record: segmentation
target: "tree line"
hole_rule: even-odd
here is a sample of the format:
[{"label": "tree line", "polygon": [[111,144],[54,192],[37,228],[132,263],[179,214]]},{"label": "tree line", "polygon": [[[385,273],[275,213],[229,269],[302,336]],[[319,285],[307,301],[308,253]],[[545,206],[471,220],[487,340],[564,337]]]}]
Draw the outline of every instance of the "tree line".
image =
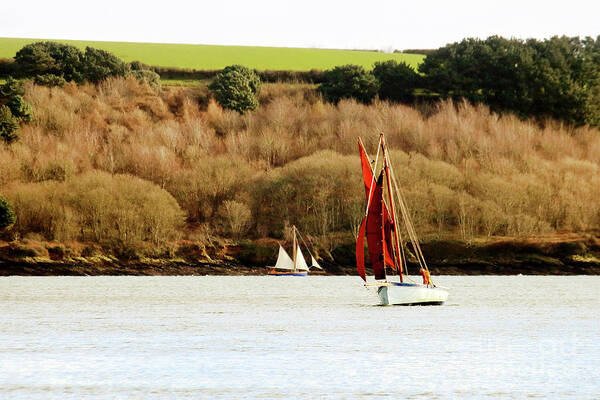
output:
[{"label": "tree line", "polygon": [[[350,98],[368,104],[376,98],[393,102],[414,102],[419,91],[443,99],[466,100],[474,104],[485,104],[494,112],[512,112],[524,118],[534,117],[540,120],[553,118],[578,126],[585,125],[600,126],[600,38],[555,37],[542,41],[534,39],[522,40],[493,36],[484,40],[468,39],[448,45],[429,53],[416,72],[406,63],[391,60],[375,63],[371,72],[358,65],[339,66],[322,73],[318,90],[326,100],[336,104],[341,100]],[[217,92],[223,99],[224,87],[228,87],[239,96],[239,88],[245,87],[245,98],[254,98],[258,90],[245,84],[235,85],[230,76]],[[222,101],[217,98],[224,107],[242,112],[256,108],[257,101],[246,101],[247,106],[229,101]],[[260,80],[255,72],[243,68],[245,80]],[[216,76],[215,83],[220,81],[231,72],[227,69]],[[213,89],[219,85],[212,84]]]},{"label": "tree line", "polygon": [[372,71],[353,65],[340,66],[326,72],[324,80],[319,89],[326,99],[336,102],[343,98],[352,98],[368,104],[378,95],[381,100],[408,101],[415,99],[415,90],[424,89],[442,98],[465,99],[474,104],[486,104],[494,111],[501,112],[506,111],[515,113],[522,117],[554,118],[576,125],[600,126],[600,38],[555,37],[542,41],[534,39],[522,40],[493,36],[486,39],[465,39],[430,52],[418,69],[419,74],[406,65],[392,61],[377,63]]},{"label": "tree line", "polygon": [[576,125],[600,126],[600,38],[556,37],[543,40],[532,39],[524,40],[493,36],[486,39],[467,39],[427,52],[425,60],[416,71],[406,64],[392,60],[376,63],[371,71],[356,65],[339,66],[327,71],[253,71],[241,66],[231,66],[221,71],[192,71],[151,67],[139,62],[126,63],[111,53],[89,47],[83,51],[73,46],[54,42],[40,42],[27,45],[16,53],[12,67],[0,62],[0,73],[10,70],[19,77],[36,77],[36,83],[48,86],[59,85],[67,81],[95,83],[112,76],[124,76],[132,73],[139,78],[158,84],[158,72],[164,77],[196,76],[213,80],[212,88],[217,89],[226,75],[231,82],[231,69],[242,73],[245,78],[230,90],[237,92],[229,97],[243,97],[238,101],[224,100],[223,90],[214,93],[224,107],[243,112],[255,109],[258,86],[249,87],[246,81],[305,81],[318,84],[318,89],[325,99],[336,104],[342,99],[351,98],[367,104],[376,98],[396,102],[412,102],[423,97],[465,99],[474,104],[484,103],[494,111],[515,113],[522,117],[554,118]]}]

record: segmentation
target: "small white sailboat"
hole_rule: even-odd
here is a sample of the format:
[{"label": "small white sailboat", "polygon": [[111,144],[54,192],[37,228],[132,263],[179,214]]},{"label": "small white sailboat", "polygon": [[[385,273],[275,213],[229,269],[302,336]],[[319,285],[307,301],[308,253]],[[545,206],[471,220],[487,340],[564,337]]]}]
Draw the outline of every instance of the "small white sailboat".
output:
[{"label": "small white sailboat", "polygon": [[[376,287],[381,305],[439,305],[447,300],[448,292],[433,283],[413,225],[401,192],[393,174],[387,151],[383,134],[380,134],[376,160],[372,168],[363,145],[359,138],[359,149],[367,203],[365,215],[358,232],[356,251],[357,269],[359,274],[365,282],[365,287]],[[414,255],[420,266],[420,273],[423,278],[423,284],[408,282],[407,257],[396,212],[396,201],[404,226],[404,231],[412,245]],[[364,249],[365,236],[367,240],[369,256],[373,269],[375,282],[367,282],[365,270]],[[386,270],[388,266],[398,274],[398,281],[389,279]],[[374,168],[377,168],[380,152],[382,161],[381,171],[376,177]]]},{"label": "small white sailboat", "polygon": [[[279,244],[279,251],[277,260],[274,267],[267,267],[272,269],[267,274],[275,276],[307,276],[310,268],[308,266],[297,241],[297,230],[295,226],[292,226],[293,242],[293,257],[290,257],[283,247]],[[309,251],[311,258],[311,266],[322,270],[322,267],[318,264],[313,255]]]}]

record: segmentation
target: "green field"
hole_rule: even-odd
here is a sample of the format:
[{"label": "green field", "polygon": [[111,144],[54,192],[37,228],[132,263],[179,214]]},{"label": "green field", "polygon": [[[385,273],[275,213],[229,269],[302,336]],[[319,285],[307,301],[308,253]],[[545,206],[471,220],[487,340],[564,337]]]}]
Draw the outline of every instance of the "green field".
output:
[{"label": "green field", "polygon": [[[88,41],[58,40],[56,42],[67,43],[83,49],[88,46],[109,51],[126,61],[139,61],[154,66],[185,68],[201,70],[212,70],[221,69],[228,65],[239,64],[259,70],[288,70],[303,71],[313,69],[329,69],[335,66],[347,64],[361,65],[368,69],[372,68],[374,62],[392,59],[405,62],[415,67],[424,59],[424,55],[408,54],[391,54],[367,51],[264,47],[173,44]],[[27,44],[42,40],[40,39],[0,38],[0,58],[12,58],[18,50]]]}]

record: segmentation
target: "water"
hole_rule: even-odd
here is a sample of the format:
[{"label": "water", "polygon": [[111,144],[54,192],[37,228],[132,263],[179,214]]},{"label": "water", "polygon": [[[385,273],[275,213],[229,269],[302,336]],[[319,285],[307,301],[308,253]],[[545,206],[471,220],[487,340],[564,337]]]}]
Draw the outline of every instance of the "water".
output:
[{"label": "water", "polygon": [[437,277],[437,283],[451,288],[449,301],[442,307],[378,307],[376,295],[363,287],[358,277],[0,277],[0,398],[48,399],[111,398],[196,398],[225,399],[258,398],[332,399],[381,398],[600,398],[600,277],[443,277]]}]

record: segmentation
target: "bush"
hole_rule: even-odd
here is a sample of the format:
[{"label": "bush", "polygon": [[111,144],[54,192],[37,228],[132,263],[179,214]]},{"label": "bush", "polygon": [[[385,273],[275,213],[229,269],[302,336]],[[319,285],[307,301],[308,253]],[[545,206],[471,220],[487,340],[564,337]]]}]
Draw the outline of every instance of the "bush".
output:
[{"label": "bush", "polygon": [[419,86],[419,75],[407,64],[403,62],[399,63],[394,60],[374,63],[373,75],[378,79],[380,85],[379,92],[379,97],[382,99],[396,101],[410,101],[414,99],[413,91]]},{"label": "bush", "polygon": [[23,96],[25,91],[22,83],[10,77],[8,77],[4,85],[0,86],[0,104],[6,105],[10,110],[13,117],[17,119],[18,122],[29,122],[32,118],[32,111],[30,105],[24,101]]},{"label": "bush", "polygon": [[45,41],[28,44],[16,53],[15,58],[16,68],[23,76],[31,76],[51,74],[61,76],[68,81],[73,81],[80,82],[84,79],[81,72],[84,56],[83,52],[74,46],[50,41]]},{"label": "bush", "polygon": [[14,211],[10,205],[4,197],[0,196],[0,230],[1,230],[15,223],[16,217]]},{"label": "bush", "polygon": [[242,114],[249,110],[255,110],[258,106],[258,101],[256,97],[260,90],[261,83],[258,75],[246,67],[239,65],[225,67],[222,72],[218,74],[210,85],[209,88],[214,94],[217,101],[222,107],[237,111]]},{"label": "bush", "polygon": [[161,86],[160,76],[156,72],[145,69],[140,70],[133,70],[130,74],[138,80],[146,83],[150,86],[154,88],[160,88]]},{"label": "bush", "polygon": [[[74,81],[81,84],[84,80],[95,83],[112,76],[124,76],[129,70],[129,65],[111,53],[103,50],[87,47],[84,52],[73,46],[50,41],[32,43],[25,46],[15,54],[16,69],[24,76],[36,76],[53,75],[62,78],[66,81]],[[50,78],[47,82],[60,82],[55,78]]]},{"label": "bush", "polygon": [[96,83],[109,77],[116,76],[125,76],[128,71],[129,66],[117,57],[114,55],[104,50],[97,49],[90,47],[86,47],[84,56],[83,69],[85,79],[90,82]]},{"label": "bush", "polygon": [[0,136],[6,143],[10,143],[18,139],[19,122],[29,122],[32,118],[32,111],[30,105],[23,100],[24,89],[22,83],[17,81],[11,77],[7,77],[6,83],[0,86]]},{"label": "bush", "polygon": [[5,83],[0,86],[0,98],[6,98],[8,99],[18,95],[18,96],[22,96],[25,94],[25,90],[23,84],[19,81],[15,79],[10,76],[8,76]]},{"label": "bush", "polygon": [[352,98],[363,103],[369,103],[373,100],[377,93],[379,88],[379,84],[373,74],[365,70],[362,66],[354,65],[335,66],[335,68],[324,73],[323,81],[317,90],[323,95],[326,100],[336,104],[342,99],[347,98]]},{"label": "bush", "polygon": [[68,240],[93,241],[113,246],[118,242],[126,249],[146,241],[155,244],[160,244],[176,238],[183,223],[183,214],[174,198],[163,189],[147,181],[128,175],[113,175],[103,172],[90,172],[63,182],[49,181],[41,183],[24,184],[11,187],[6,194],[15,206],[17,217],[16,230],[23,235],[30,232],[40,233],[48,240]]},{"label": "bush", "polygon": [[19,128],[19,124],[17,119],[12,114],[8,106],[2,105],[0,108],[0,138],[5,142],[10,144],[18,139],[18,135],[17,132]]},{"label": "bush", "polygon": [[26,102],[24,100],[22,96],[16,95],[9,99],[6,105],[11,111],[11,112],[16,119],[21,122],[31,122],[33,113],[30,105]]},{"label": "bush", "polygon": [[41,86],[52,87],[62,87],[66,85],[67,81],[61,76],[50,74],[45,75],[37,75],[34,79],[34,83]]}]

